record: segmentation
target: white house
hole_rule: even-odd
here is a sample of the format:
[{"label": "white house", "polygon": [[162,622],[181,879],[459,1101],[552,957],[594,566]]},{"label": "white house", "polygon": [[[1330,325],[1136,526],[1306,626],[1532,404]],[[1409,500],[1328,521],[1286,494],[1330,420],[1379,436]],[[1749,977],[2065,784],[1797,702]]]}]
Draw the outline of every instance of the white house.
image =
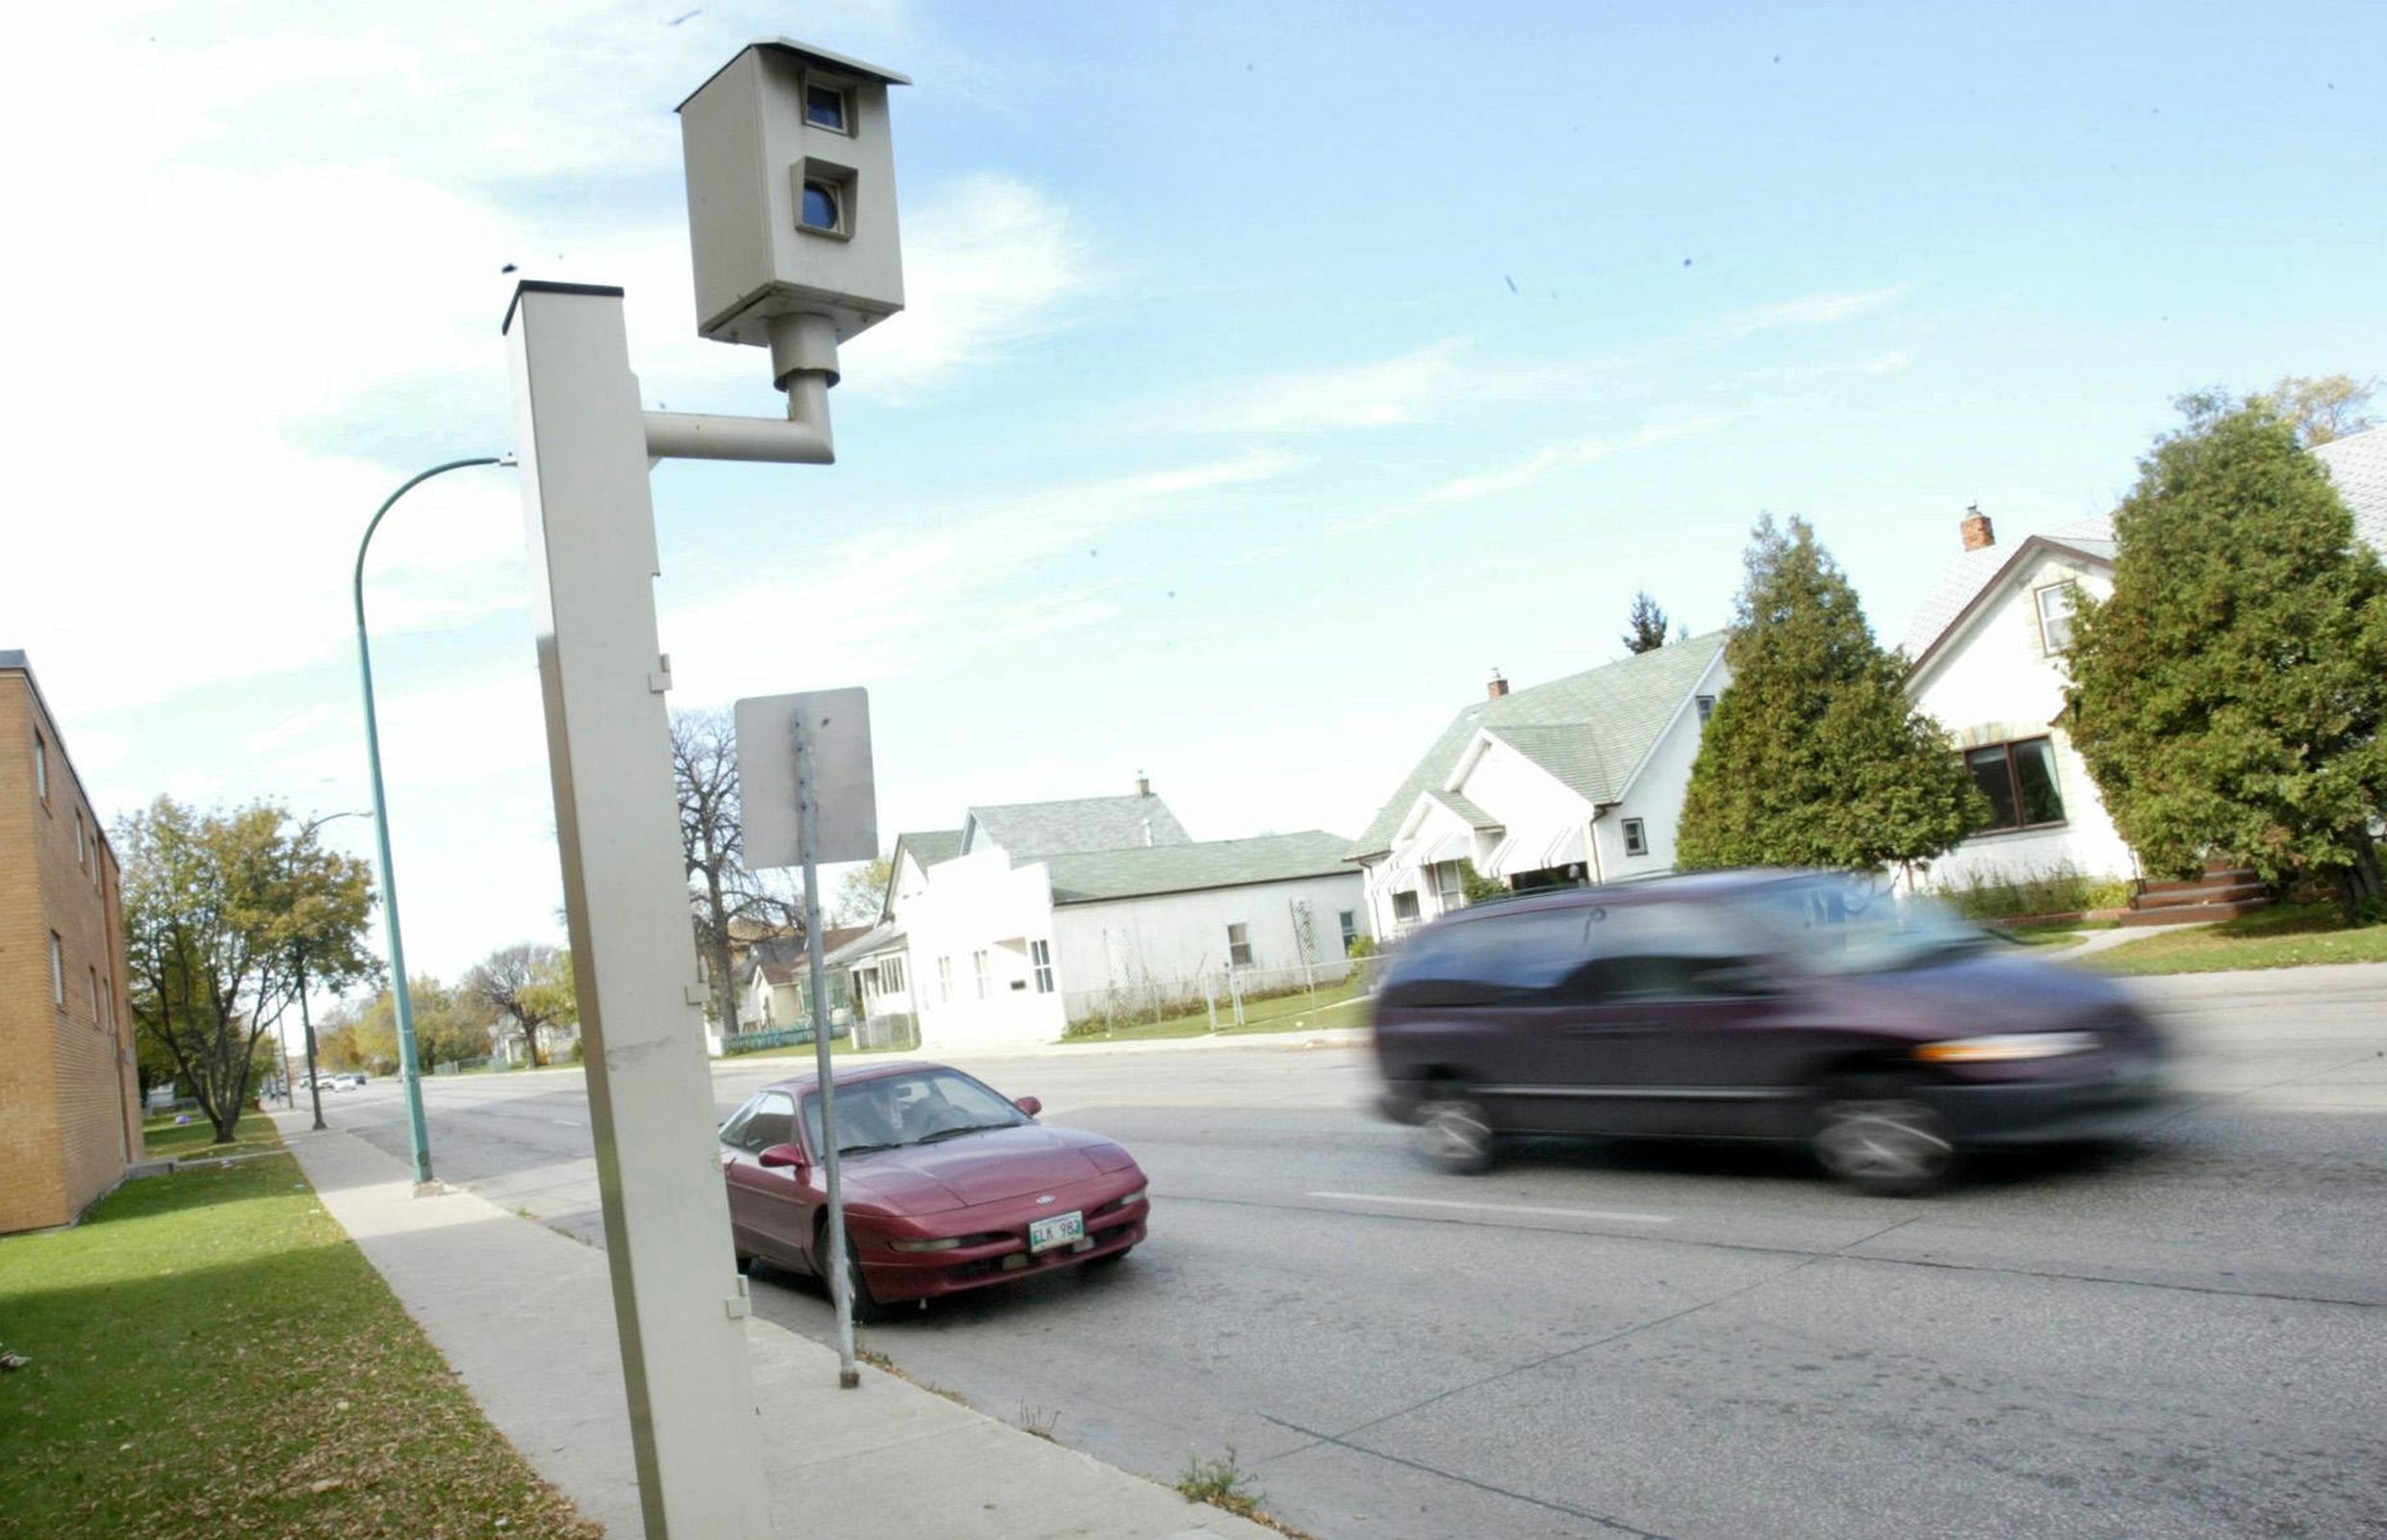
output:
[{"label": "white house", "polygon": [[1496,674],[1485,699],[1462,709],[1376,814],[1349,856],[1365,873],[1367,903],[1374,934],[1390,937],[1463,905],[1462,864],[1517,888],[1634,880],[1673,871],[1677,822],[1707,713],[1730,680],[1722,632],[1714,632],[1514,692]]},{"label": "white house", "polygon": [[1340,979],[1350,940],[1368,933],[1358,875],[1343,860],[1347,841],[1322,832],[1196,842],[1142,782],[1132,796],[972,808],[960,831],[906,834],[898,841],[879,926],[834,955],[869,1014],[914,1015],[923,1048],[936,1051],[1056,1040],[1070,1023],[1112,1013],[1200,1009],[1205,993],[1304,978]]},{"label": "white house", "polygon": [[[1950,730],[1992,809],[1992,823],[1934,863],[1924,885],[1937,887],[2018,882],[2058,874],[2130,880],[2141,875],[2138,860],[2106,814],[2097,789],[2063,725],[2069,605],[2074,595],[2110,596],[2117,550],[2110,518],[2101,516],[2009,547],[1997,545],[1989,518],[1974,509],[1961,522],[1964,548],[1919,610],[1906,635],[1908,695]],[[2354,516],[2357,539],[2387,552],[2387,429],[2373,429],[2315,449]]]}]

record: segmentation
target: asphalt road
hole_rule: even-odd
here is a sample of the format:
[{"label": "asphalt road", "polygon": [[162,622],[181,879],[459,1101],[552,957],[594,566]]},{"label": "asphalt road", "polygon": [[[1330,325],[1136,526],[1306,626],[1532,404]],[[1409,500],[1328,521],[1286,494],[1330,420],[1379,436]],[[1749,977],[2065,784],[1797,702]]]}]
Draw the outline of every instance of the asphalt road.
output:
[{"label": "asphalt road", "polygon": [[[1325,1538],[1642,1535],[1671,1539],[2387,1536],[2387,967],[2155,984],[2148,990],[2186,1048],[2184,1110],[2141,1149],[2108,1157],[2006,1162],[1928,1201],[1868,1199],[1827,1187],[1791,1157],[1557,1143],[1525,1150],[1479,1179],[1434,1176],[1363,1105],[1373,1089],[1367,1055],[1348,1048],[1091,1054],[961,1062],[1009,1093],[1041,1095],[1048,1117],[1126,1142],[1154,1176],[1154,1238],[1121,1268],[988,1292],[865,1331],[867,1345],[996,1417],[1052,1423],[1059,1440],[1162,1480],[1232,1447],[1277,1516]],[[601,1245],[587,1113],[577,1073],[433,1081],[426,1100],[439,1174]],[[403,1151],[402,1104],[392,1084],[326,1100],[334,1123]],[[758,1310],[825,1340],[829,1308],[809,1282],[757,1270]],[[784,1068],[746,1062],[715,1070],[722,1111]]]}]

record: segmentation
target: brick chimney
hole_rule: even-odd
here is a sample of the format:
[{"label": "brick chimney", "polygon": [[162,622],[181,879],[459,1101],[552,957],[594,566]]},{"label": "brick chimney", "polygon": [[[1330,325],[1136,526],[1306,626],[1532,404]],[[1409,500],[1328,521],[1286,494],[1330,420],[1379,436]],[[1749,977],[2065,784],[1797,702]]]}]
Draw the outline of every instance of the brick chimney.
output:
[{"label": "brick chimney", "polygon": [[1968,552],[1992,547],[1995,542],[1991,520],[1975,504],[1968,504],[1966,515],[1960,525],[1964,550]]},{"label": "brick chimney", "polygon": [[1487,685],[1487,695],[1491,700],[1505,697],[1509,692],[1509,685],[1499,670],[1495,667]]}]

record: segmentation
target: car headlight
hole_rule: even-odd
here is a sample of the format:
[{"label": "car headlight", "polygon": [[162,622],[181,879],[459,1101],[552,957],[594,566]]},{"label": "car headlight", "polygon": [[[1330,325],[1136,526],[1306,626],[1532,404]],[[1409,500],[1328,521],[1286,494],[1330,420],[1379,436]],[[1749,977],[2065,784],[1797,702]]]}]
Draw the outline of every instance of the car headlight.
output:
[{"label": "car headlight", "polygon": [[1145,1202],[1148,1196],[1148,1187],[1137,1189],[1111,1201],[1103,1206],[1102,1212],[1115,1212],[1133,1207]]},{"label": "car headlight", "polygon": [[962,1237],[919,1240],[895,1239],[889,1242],[890,1246],[896,1250],[910,1252],[931,1252],[956,1248],[962,1245]]},{"label": "car headlight", "polygon": [[2093,1051],[2101,1044],[2095,1033],[2072,1031],[1990,1035],[1927,1043],[1914,1049],[1915,1057],[1929,1062],[1951,1064],[2013,1062],[2066,1056]]}]

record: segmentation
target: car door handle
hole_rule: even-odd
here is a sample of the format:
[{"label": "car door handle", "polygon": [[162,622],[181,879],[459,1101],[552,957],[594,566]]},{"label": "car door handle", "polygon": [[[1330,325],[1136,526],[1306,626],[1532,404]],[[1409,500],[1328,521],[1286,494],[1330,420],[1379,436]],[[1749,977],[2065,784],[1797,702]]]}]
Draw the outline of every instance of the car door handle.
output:
[{"label": "car door handle", "polygon": [[1662,1024],[1653,1018],[1622,1021],[1574,1024],[1561,1028],[1562,1035],[1585,1037],[1617,1037],[1654,1034]]}]

